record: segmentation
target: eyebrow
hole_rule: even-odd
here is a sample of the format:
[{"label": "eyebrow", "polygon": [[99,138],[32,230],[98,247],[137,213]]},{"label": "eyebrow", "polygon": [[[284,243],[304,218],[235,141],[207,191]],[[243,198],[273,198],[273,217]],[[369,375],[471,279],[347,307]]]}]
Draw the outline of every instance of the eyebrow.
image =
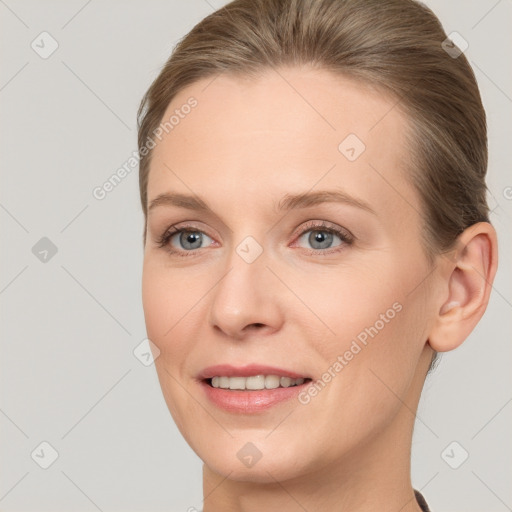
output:
[{"label": "eyebrow", "polygon": [[[375,215],[377,214],[367,203],[348,194],[342,191],[317,191],[315,192],[308,192],[294,195],[288,194],[283,197],[277,205],[277,212],[293,210],[312,207],[325,203],[340,203],[359,208]],[[204,200],[197,196],[177,193],[162,193],[150,202],[148,212],[159,206],[172,206],[196,211],[207,212],[214,214],[213,211]]]}]

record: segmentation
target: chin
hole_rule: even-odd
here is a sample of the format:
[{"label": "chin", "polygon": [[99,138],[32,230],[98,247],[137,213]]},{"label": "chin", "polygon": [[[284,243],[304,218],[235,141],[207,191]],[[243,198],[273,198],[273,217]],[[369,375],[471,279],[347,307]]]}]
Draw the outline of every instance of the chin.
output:
[{"label": "chin", "polygon": [[259,441],[257,436],[242,435],[231,438],[227,433],[222,440],[216,441],[202,437],[196,441],[188,436],[188,442],[194,451],[209,469],[215,473],[234,481],[261,483],[272,483],[284,481],[296,478],[314,470],[317,465],[313,460],[308,461],[309,457],[314,454],[304,452],[302,442],[295,443],[291,442],[285,445],[280,441],[265,440],[266,433],[261,435]]},{"label": "chin", "polygon": [[296,460],[288,460],[281,458],[281,455],[277,454],[278,459],[268,456],[265,460],[262,458],[251,467],[247,467],[242,463],[238,461],[234,462],[221,454],[217,457],[210,454],[202,459],[206,466],[212,471],[233,481],[243,482],[264,483],[266,484],[280,482],[292,479],[300,475]]}]

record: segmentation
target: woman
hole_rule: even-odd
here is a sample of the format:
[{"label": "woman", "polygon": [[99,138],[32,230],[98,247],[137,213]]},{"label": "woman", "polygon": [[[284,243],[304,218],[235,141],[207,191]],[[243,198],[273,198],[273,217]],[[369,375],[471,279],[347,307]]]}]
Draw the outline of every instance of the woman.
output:
[{"label": "woman", "polygon": [[140,192],[146,222],[144,233],[143,304],[148,336],[159,355],[155,362],[165,400],[181,433],[203,462],[204,512],[325,510],[329,511],[428,510],[424,497],[411,486],[410,455],[415,413],[426,376],[438,353],[458,348],[473,329],[486,309],[497,265],[497,235],[489,222],[485,181],[487,159],[485,114],[473,73],[463,53],[449,41],[434,13],[414,0],[235,0],[201,21],[178,45],[143,99],[139,113]]}]

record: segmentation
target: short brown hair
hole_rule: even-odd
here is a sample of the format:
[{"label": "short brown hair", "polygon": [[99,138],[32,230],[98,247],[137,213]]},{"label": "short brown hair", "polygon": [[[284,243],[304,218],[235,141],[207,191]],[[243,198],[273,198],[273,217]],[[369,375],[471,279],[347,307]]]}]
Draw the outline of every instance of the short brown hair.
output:
[{"label": "short brown hair", "polygon": [[[408,133],[411,178],[420,196],[424,226],[424,246],[429,257],[452,248],[459,234],[472,224],[482,221],[489,222],[486,198],[487,142],[486,116],[474,74],[464,54],[458,55],[445,51],[447,37],[440,22],[430,9],[415,0],[234,0],[202,20],[179,42],[158,76],[143,97],[138,113],[138,143],[140,152],[159,125],[170,102],[178,92],[196,81],[222,73],[254,76],[266,68],[310,64],[363,82],[392,96],[411,122],[411,129]],[[151,152],[141,157],[139,178],[141,201],[145,217],[147,213],[147,187]]]}]

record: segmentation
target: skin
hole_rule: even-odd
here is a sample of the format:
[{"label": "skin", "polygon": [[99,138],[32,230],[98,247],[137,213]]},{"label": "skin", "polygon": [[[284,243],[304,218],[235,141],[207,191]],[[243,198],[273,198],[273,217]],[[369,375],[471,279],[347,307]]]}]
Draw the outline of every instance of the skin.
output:
[{"label": "skin", "polygon": [[[177,426],[203,462],[204,511],[367,511],[384,510],[419,511],[410,481],[411,438],[417,406],[433,350],[453,350],[467,337],[485,310],[497,265],[495,229],[481,222],[464,231],[451,257],[439,256],[430,265],[421,242],[422,221],[419,196],[407,178],[406,117],[396,106],[396,100],[348,79],[316,68],[283,68],[262,73],[257,80],[225,76],[198,81],[180,92],[169,105],[165,120],[192,95],[199,103],[153,150],[147,194],[149,203],[164,192],[200,195],[216,215],[161,204],[148,212],[143,272],[143,304],[148,336],[160,351],[155,364],[165,400]],[[402,308],[307,405],[292,399],[255,416],[223,412],[206,399],[195,376],[209,365],[261,363],[285,368],[319,379],[362,331],[371,326],[397,302]],[[349,204],[329,203],[278,213],[276,207],[285,195],[320,190],[339,190],[370,205],[374,214]],[[203,234],[203,244],[192,256],[181,257],[168,251],[190,252],[176,234],[165,248],[155,242],[172,224],[181,227],[190,221]],[[303,230],[307,220],[349,230],[355,240],[347,244],[335,235],[326,249],[313,238],[322,228]],[[356,134],[367,148],[355,161],[349,161],[337,148],[349,133]],[[248,235],[253,237],[264,251],[249,265],[235,250]],[[263,454],[258,462],[248,469],[237,457],[238,451],[249,441]]]}]

